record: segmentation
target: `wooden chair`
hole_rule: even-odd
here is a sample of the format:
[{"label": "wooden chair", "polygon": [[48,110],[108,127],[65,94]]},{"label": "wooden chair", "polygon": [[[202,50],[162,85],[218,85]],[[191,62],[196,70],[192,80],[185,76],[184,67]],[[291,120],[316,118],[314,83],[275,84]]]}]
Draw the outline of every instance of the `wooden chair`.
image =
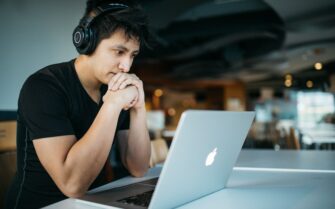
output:
[{"label": "wooden chair", "polygon": [[301,148],[301,146],[298,135],[297,136],[296,131],[294,127],[289,127],[288,130],[283,128],[279,129],[281,130],[276,130],[276,138],[274,141],[274,145],[277,146],[275,145],[279,146],[279,149],[291,149],[300,150]]},{"label": "wooden chair", "polygon": [[7,190],[9,187],[16,171],[16,151],[11,151],[9,152],[1,152],[0,155],[0,169],[1,167],[0,176],[0,208],[3,208],[4,206],[4,201],[7,191]]},{"label": "wooden chair", "polygon": [[300,150],[301,148],[300,144],[299,139],[296,133],[295,128],[291,127],[289,129],[289,133],[287,133],[286,138],[286,140],[287,148],[290,149]]},{"label": "wooden chair", "polygon": [[11,151],[15,151],[16,149],[16,136],[17,122],[15,121],[0,121],[0,153]]},{"label": "wooden chair", "polygon": [[[0,209],[4,207],[4,200],[8,189],[10,185],[16,171],[16,131],[17,123],[14,119],[9,121],[0,121]],[[13,113],[15,117],[16,117],[16,113]]]},{"label": "wooden chair", "polygon": [[163,139],[159,138],[151,141],[151,154],[150,163],[150,167],[154,167],[156,164],[164,162],[167,156],[168,152],[168,146],[165,140]]}]

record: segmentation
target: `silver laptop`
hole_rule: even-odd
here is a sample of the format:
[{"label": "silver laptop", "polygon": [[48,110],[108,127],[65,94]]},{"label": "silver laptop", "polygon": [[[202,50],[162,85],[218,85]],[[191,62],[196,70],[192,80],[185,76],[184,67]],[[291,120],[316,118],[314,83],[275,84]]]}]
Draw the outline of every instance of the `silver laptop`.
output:
[{"label": "silver laptop", "polygon": [[166,160],[162,169],[159,179],[155,179],[108,190],[94,194],[86,195],[79,199],[106,207],[110,206],[122,208],[138,208],[161,209],[175,208],[224,188],[241,149],[254,117],[254,112],[238,112],[195,110],[190,110],[183,113],[179,123]]}]

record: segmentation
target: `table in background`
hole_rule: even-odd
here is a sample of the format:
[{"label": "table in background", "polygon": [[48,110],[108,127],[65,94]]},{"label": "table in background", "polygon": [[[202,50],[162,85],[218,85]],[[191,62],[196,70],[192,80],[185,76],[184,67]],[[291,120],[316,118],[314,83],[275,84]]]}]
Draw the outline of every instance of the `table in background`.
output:
[{"label": "table in background", "polygon": [[301,135],[302,139],[302,142],[308,145],[310,145],[314,144],[316,149],[320,149],[321,145],[326,144],[329,150],[332,147],[330,146],[335,145],[335,126],[332,124],[321,124],[317,126],[312,128],[300,128],[299,131]]}]

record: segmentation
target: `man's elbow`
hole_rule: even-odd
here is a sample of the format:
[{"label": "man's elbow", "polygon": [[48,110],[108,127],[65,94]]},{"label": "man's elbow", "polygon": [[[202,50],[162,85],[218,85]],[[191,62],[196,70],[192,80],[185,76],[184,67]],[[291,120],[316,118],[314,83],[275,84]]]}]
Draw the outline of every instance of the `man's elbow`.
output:
[{"label": "man's elbow", "polygon": [[146,167],[141,168],[139,169],[132,169],[130,172],[132,176],[139,178],[139,177],[143,177],[147,172],[149,168],[148,166]]},{"label": "man's elbow", "polygon": [[77,184],[68,184],[64,186],[63,186],[61,190],[64,195],[71,198],[77,198],[83,196],[87,191],[87,189],[82,187],[81,185]]}]

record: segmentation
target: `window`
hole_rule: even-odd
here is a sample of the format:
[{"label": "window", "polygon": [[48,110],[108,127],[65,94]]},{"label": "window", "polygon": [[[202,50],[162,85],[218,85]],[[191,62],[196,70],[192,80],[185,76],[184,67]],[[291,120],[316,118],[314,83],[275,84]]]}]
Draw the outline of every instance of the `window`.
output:
[{"label": "window", "polygon": [[333,113],[335,109],[334,106],[334,98],[333,94],[329,93],[321,92],[298,92],[297,94],[298,122],[298,126],[301,127],[313,127],[318,123],[320,122],[323,116],[329,113]]}]

